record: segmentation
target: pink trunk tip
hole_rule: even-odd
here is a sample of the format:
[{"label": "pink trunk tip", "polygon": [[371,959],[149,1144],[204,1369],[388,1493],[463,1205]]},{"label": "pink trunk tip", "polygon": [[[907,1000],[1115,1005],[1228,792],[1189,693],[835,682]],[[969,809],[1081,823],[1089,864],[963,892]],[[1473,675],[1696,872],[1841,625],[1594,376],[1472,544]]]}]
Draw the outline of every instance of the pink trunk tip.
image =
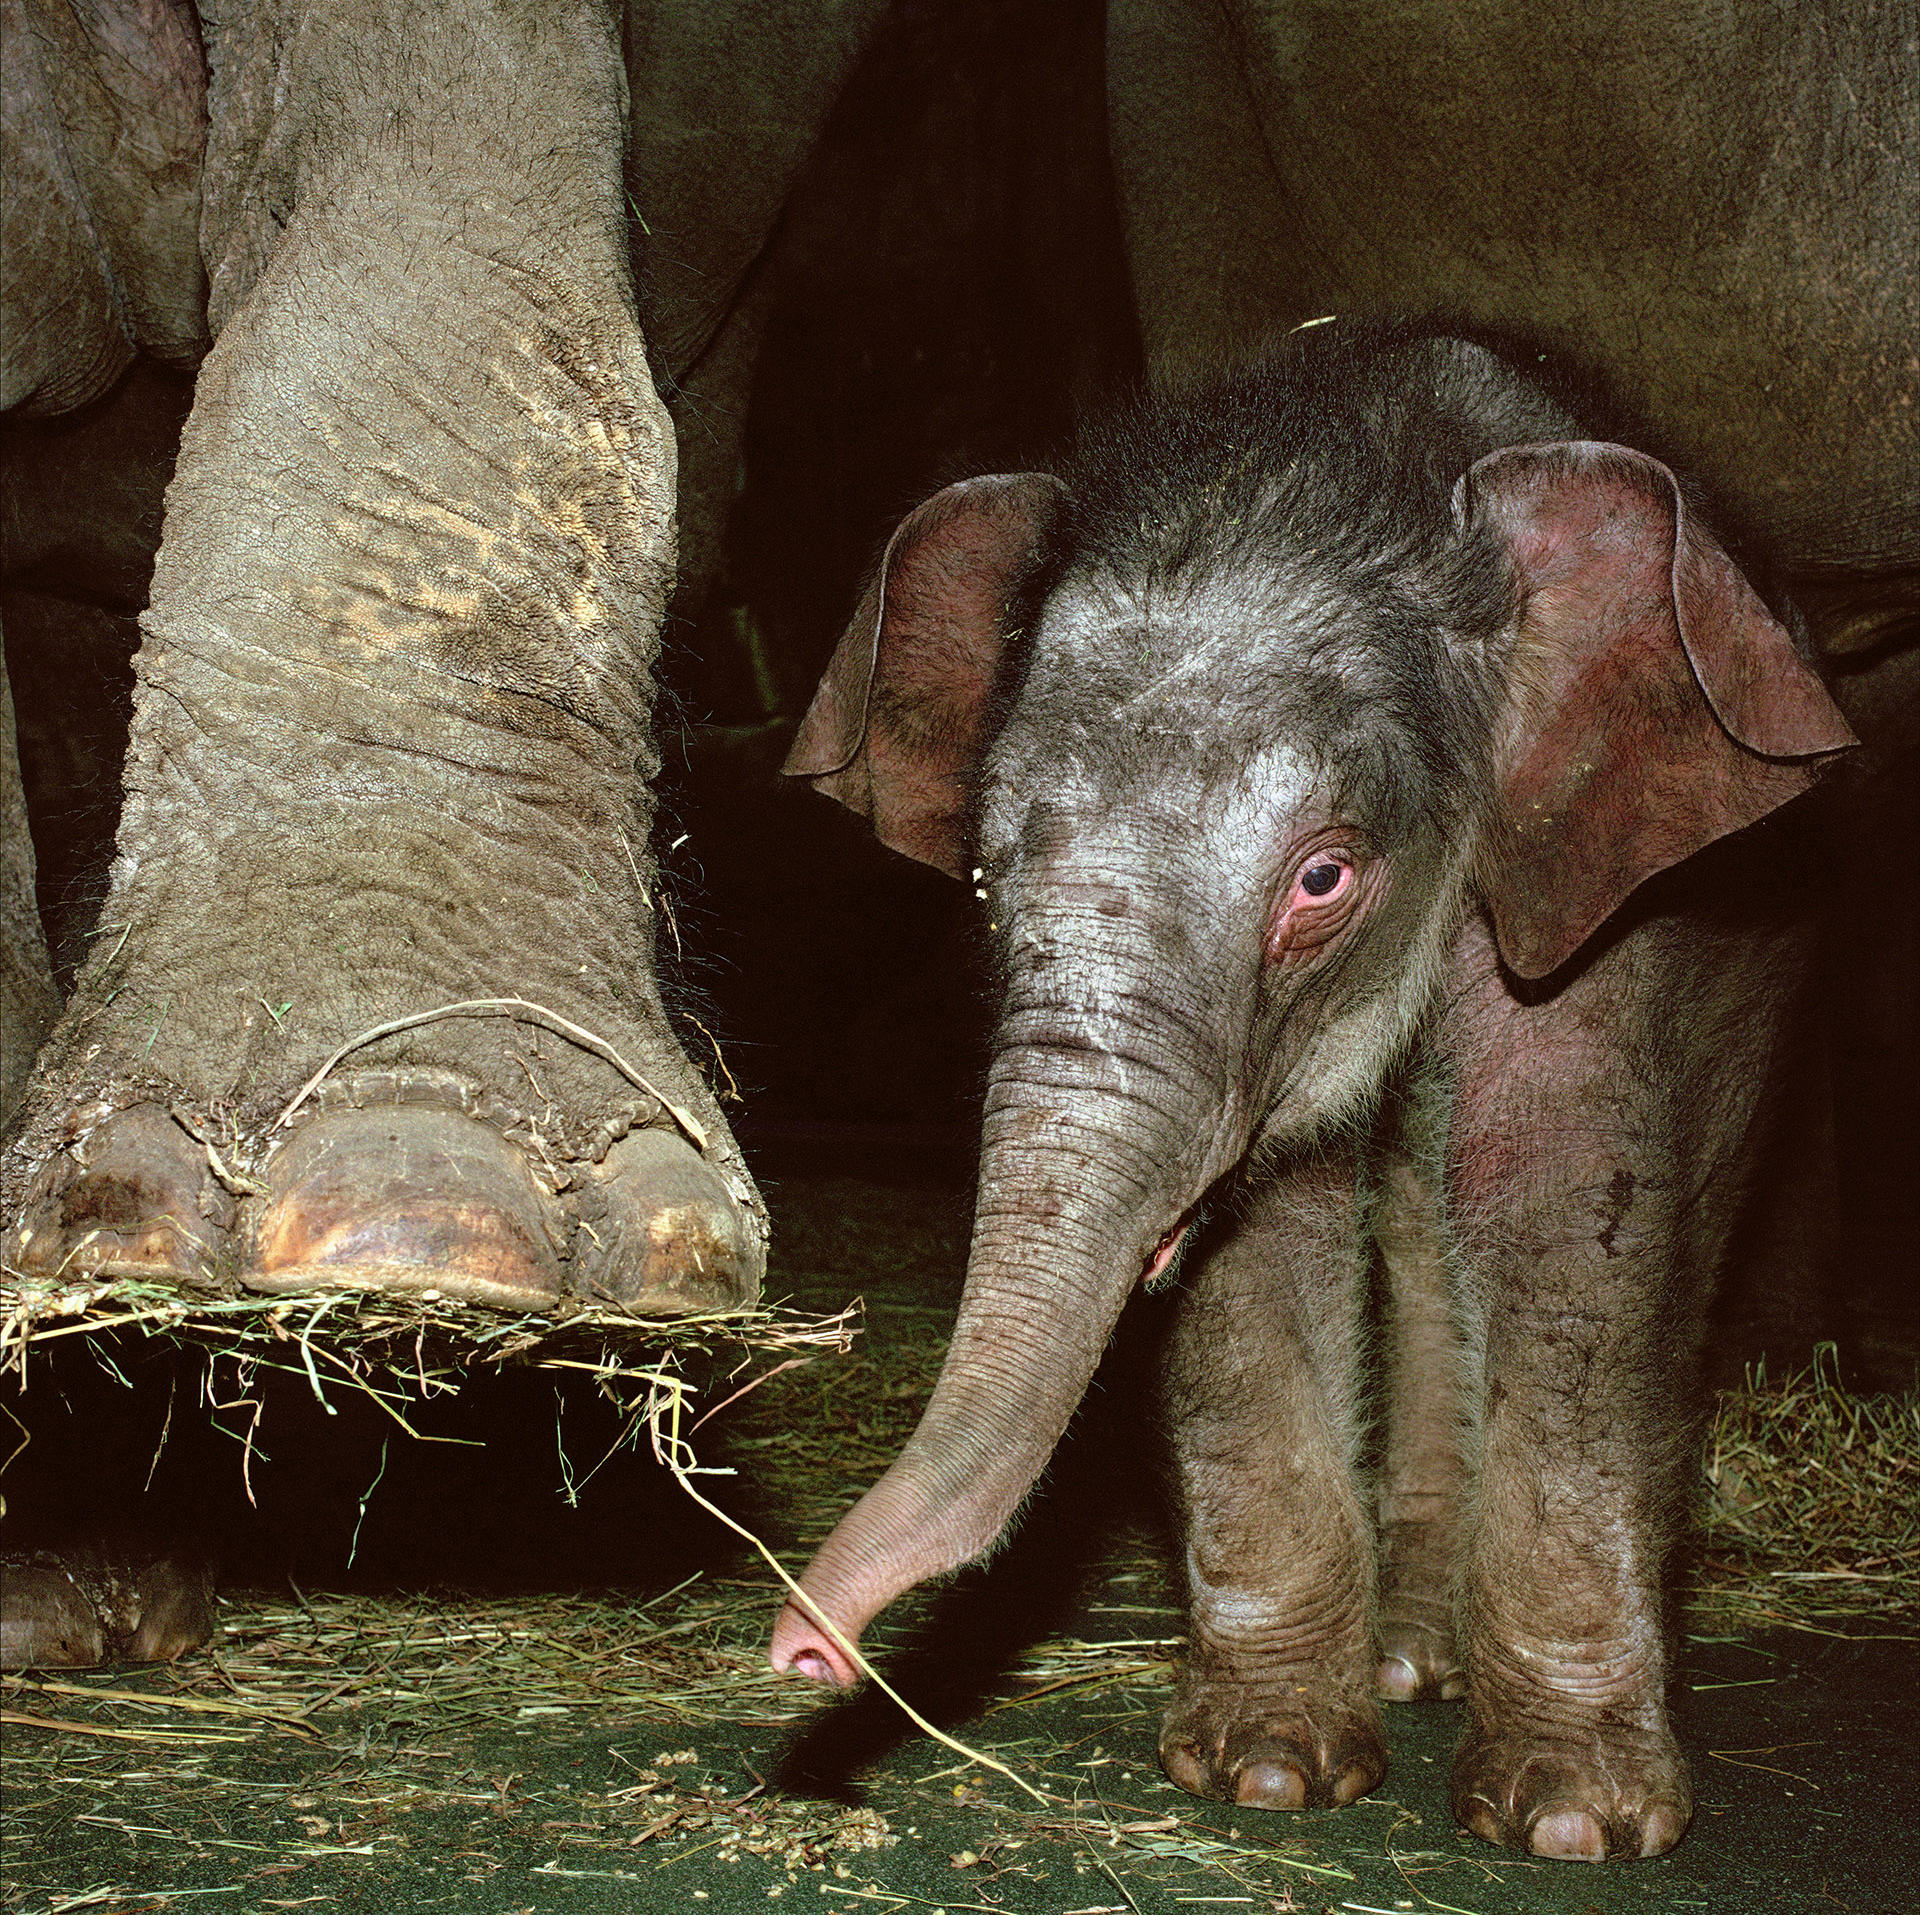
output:
[{"label": "pink trunk tip", "polygon": [[814,1619],[790,1601],[782,1610],[775,1624],[770,1651],[770,1661],[776,1673],[793,1673],[813,1681],[842,1688],[855,1686],[860,1674],[846,1654]]}]

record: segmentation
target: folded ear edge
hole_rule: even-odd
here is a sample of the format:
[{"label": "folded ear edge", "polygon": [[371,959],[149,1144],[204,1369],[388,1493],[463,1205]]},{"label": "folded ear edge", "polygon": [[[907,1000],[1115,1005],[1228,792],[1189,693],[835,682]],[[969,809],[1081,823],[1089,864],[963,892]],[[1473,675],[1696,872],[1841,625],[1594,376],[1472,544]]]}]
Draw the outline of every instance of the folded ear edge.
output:
[{"label": "folded ear edge", "polygon": [[1684,496],[1671,471],[1645,454],[1597,442],[1505,447],[1477,461],[1455,489],[1456,524],[1482,519],[1504,537],[1524,595],[1519,646],[1556,677],[1544,722],[1515,736],[1498,771],[1504,799],[1488,837],[1483,888],[1504,961],[1517,975],[1534,980],[1561,968],[1642,882],[1799,795],[1818,779],[1821,759],[1858,742],[1792,640],[1711,536],[1689,523]]},{"label": "folded ear edge", "polygon": [[[914,510],[895,530],[809,705],[781,769],[868,819],[883,843],[957,877],[966,875],[964,832],[968,785],[999,660],[1000,625],[1009,586],[1058,513],[1067,488],[1050,473],[991,474],[950,485]],[[877,727],[876,709],[920,721]]]}]

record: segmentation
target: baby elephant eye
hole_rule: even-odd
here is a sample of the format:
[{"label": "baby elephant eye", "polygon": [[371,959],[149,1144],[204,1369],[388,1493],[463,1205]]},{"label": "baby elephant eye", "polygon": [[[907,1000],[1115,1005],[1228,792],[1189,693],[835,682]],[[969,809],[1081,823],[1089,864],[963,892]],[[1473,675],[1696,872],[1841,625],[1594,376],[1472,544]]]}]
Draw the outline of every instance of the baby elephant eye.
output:
[{"label": "baby elephant eye", "polygon": [[1287,959],[1310,959],[1339,937],[1352,918],[1359,878],[1353,856],[1338,848],[1308,854],[1295,871],[1290,888],[1275,900],[1266,935],[1266,960],[1271,963]]}]

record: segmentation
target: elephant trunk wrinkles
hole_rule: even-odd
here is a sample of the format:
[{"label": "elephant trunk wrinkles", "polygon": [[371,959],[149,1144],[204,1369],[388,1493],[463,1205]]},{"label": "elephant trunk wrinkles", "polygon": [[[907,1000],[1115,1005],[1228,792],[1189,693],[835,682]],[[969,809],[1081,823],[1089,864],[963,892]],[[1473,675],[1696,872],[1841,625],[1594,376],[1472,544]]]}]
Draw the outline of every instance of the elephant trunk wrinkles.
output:
[{"label": "elephant trunk wrinkles", "polygon": [[[771,1650],[773,1666],[846,1686],[858,1675],[845,1650],[820,1623],[823,1618],[850,1641],[900,1593],[989,1551],[1036,1481],[1092,1378],[1122,1307],[1157,1244],[1201,1191],[1170,1186],[1163,1167],[1181,1153],[1156,1148],[1163,1125],[1138,1104],[1096,1091],[1068,1102],[1057,1089],[1062,1058],[1028,1058],[1025,1072],[1003,1051],[990,1089],[974,1235],[964,1295],[941,1375],[919,1427],[889,1470],[832,1532],[800,1580],[806,1603],[790,1600],[776,1623]],[[1048,1083],[1047,1107],[1035,1110],[1032,1091],[1011,1080]]]}]

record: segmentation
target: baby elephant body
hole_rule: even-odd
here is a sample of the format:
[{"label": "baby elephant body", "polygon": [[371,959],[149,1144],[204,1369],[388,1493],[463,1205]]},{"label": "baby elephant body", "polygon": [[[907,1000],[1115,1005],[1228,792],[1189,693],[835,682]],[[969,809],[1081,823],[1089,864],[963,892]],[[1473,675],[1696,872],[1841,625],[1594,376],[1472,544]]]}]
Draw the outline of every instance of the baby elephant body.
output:
[{"label": "baby elephant body", "polygon": [[[1385,1774],[1379,1698],[1466,1697],[1452,1802],[1467,1827],[1543,1854],[1594,1859],[1663,1852],[1689,1821],[1690,1783],[1666,1716],[1662,1568],[1684,1512],[1702,1315],[1742,1192],[1762,1088],[1803,967],[1792,799],[1851,735],[1791,640],[1662,465],[1588,436],[1558,402],[1481,347],[1408,328],[1337,323],[1299,334],[1217,389],[1149,400],[1096,432],[1062,468],[950,486],[903,523],[817,695],[788,767],[868,816],[886,843],[974,882],[984,899],[1001,996],[967,1289],[934,1400],[906,1451],[825,1543],[775,1628],[775,1664],[846,1682],[858,1630],[900,1591],[989,1549],[1046,1462],[1137,1279],[1176,1275],[1183,1292],[1168,1389],[1186,1537],[1192,1653],[1160,1736],[1166,1772],[1187,1790],[1271,1808],[1346,1804]],[[1387,1333],[1364,1336],[1376,1285]]]}]

